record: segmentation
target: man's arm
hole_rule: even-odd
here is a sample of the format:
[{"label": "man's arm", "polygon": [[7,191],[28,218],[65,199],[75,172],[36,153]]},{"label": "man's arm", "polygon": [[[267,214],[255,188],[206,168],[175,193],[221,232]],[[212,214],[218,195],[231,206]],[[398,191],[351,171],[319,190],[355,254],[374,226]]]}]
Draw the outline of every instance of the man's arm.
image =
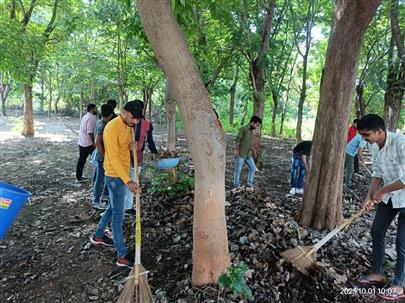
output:
[{"label": "man's arm", "polygon": [[239,155],[239,148],[240,142],[243,136],[243,132],[241,127],[238,132],[237,136],[235,140],[235,145],[234,152],[233,156],[236,157]]},{"label": "man's arm", "polygon": [[97,147],[96,146],[96,141],[95,143],[94,133],[90,133],[87,135],[89,135],[93,144],[93,146]]},{"label": "man's arm", "polygon": [[103,156],[105,152],[104,147],[103,139],[101,135],[97,134],[96,139],[96,146],[98,151],[99,151]]},{"label": "man's arm", "polygon": [[150,128],[147,134],[147,142],[149,150],[154,154],[158,154],[158,153],[153,137],[153,127],[151,122],[150,127]]},{"label": "man's arm", "polygon": [[86,128],[87,130],[88,135],[89,135],[94,146],[96,147],[96,143],[94,134],[96,126],[96,119],[89,119],[87,122]]}]

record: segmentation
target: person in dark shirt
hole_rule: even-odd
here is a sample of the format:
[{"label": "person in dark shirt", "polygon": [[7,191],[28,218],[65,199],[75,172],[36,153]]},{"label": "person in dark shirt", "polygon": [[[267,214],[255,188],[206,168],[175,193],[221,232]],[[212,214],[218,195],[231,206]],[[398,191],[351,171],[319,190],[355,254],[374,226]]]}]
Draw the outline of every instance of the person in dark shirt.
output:
[{"label": "person in dark shirt", "polygon": [[117,101],[113,99],[109,99],[106,104],[110,105],[113,109],[112,118],[110,119],[113,119],[117,117],[117,116],[114,111],[117,105]]},{"label": "person in dark shirt", "polygon": [[291,187],[290,194],[294,195],[297,194],[303,194],[304,178],[308,169],[308,164],[312,145],[312,141],[302,141],[294,147],[293,152],[292,164],[291,173]]}]

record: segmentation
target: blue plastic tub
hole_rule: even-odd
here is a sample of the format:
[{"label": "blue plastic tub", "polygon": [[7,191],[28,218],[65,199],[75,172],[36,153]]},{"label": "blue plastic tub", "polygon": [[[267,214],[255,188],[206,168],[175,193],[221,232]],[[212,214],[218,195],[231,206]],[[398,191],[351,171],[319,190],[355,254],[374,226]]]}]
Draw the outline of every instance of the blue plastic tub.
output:
[{"label": "blue plastic tub", "polygon": [[180,158],[172,158],[168,159],[160,159],[157,161],[157,165],[156,168],[160,170],[169,169],[176,167],[179,164]]},{"label": "blue plastic tub", "polygon": [[22,207],[31,195],[31,193],[19,188],[12,185],[6,183],[0,182],[0,240],[2,240],[8,229]]}]

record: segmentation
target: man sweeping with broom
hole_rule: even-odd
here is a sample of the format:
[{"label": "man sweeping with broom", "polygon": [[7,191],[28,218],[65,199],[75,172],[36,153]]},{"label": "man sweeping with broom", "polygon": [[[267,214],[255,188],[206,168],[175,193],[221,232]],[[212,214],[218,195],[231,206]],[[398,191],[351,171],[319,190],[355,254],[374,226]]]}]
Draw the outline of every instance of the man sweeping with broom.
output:
[{"label": "man sweeping with broom", "polygon": [[[124,105],[121,115],[107,124],[105,128],[103,138],[105,149],[104,170],[105,168],[105,180],[109,193],[110,202],[104,214],[100,220],[95,233],[90,239],[92,244],[97,245],[115,246],[117,253],[117,261],[117,266],[133,268],[134,260],[128,256],[127,249],[124,239],[122,226],[124,222],[124,208],[126,189],[127,187],[134,193],[140,193],[140,187],[129,177],[130,163],[130,145],[132,141],[131,134],[131,128],[139,122],[142,117],[142,112],[133,100]],[[113,240],[105,234],[105,230],[110,221],[112,226]]]},{"label": "man sweeping with broom", "polygon": [[357,127],[360,134],[371,146],[371,150],[373,159],[373,172],[367,196],[363,206],[365,211],[371,210],[374,205],[377,204],[377,208],[374,220],[371,228],[372,244],[372,266],[371,273],[367,275],[362,275],[357,281],[364,286],[380,285],[384,284],[385,237],[388,228],[398,213],[398,218],[396,242],[397,262],[396,262],[394,279],[391,287],[383,289],[379,289],[378,296],[385,300],[392,301],[405,298],[404,288],[405,278],[405,136],[387,131],[386,131],[383,119],[377,115],[370,114],[363,117],[358,123]]}]

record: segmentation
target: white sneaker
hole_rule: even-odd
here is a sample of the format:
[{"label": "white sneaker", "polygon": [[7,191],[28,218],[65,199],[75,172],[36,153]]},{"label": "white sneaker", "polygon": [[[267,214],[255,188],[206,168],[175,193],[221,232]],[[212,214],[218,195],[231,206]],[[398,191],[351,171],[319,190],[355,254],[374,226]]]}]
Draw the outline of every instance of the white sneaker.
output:
[{"label": "white sneaker", "polygon": [[303,194],[304,192],[302,188],[297,188],[296,190],[296,194],[304,195]]},{"label": "white sneaker", "polygon": [[295,195],[296,193],[296,188],[291,188],[290,193],[291,195]]}]

